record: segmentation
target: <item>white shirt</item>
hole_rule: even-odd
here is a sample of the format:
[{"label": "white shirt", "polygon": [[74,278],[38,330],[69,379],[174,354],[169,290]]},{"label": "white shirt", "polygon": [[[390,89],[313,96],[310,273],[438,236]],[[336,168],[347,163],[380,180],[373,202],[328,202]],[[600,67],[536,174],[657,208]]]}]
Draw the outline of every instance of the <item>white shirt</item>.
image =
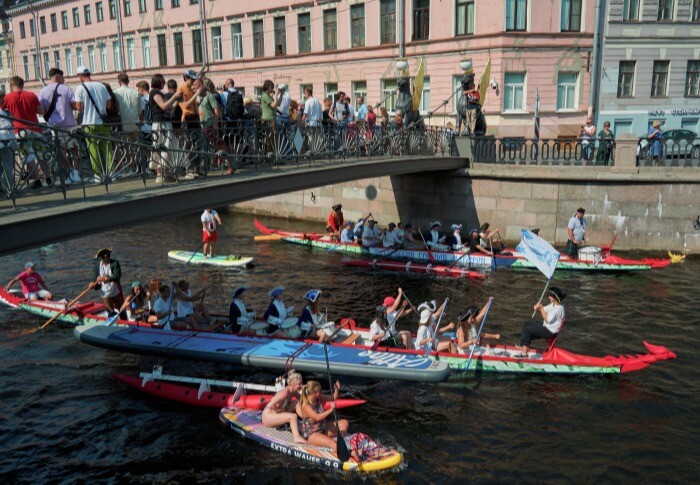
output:
[{"label": "white shirt", "polygon": [[383,241],[383,247],[388,248],[402,243],[401,239],[398,235],[396,228],[392,231],[387,230],[384,236]]},{"label": "white shirt", "polygon": [[580,219],[575,215],[569,219],[567,227],[573,231],[574,239],[579,241],[579,242],[583,241],[585,235],[586,223],[585,218]]},{"label": "white shirt", "polygon": [[[177,307],[177,311],[178,317],[185,317],[193,313],[194,313],[193,302],[182,299],[178,299]],[[182,291],[180,292],[190,297],[192,296],[191,290],[188,289],[186,292]]]},{"label": "white shirt", "polygon": [[438,231],[434,230],[430,231],[431,236],[431,240],[427,240],[427,245],[431,247],[438,245],[445,239],[444,237],[440,238]]},{"label": "white shirt", "polygon": [[98,114],[82,83],[76,88],[75,93],[76,101],[82,103],[83,107],[83,114],[82,125],[102,125],[103,121],[99,114],[105,115],[107,103],[110,99],[109,93],[104,85],[98,82],[88,82],[84,84],[90,92],[94,101],[100,111]]},{"label": "white shirt", "polygon": [[156,314],[160,313],[164,315],[164,317],[159,319],[158,322],[160,325],[164,325],[169,322],[173,322],[175,319],[174,311],[173,313],[170,302],[172,294],[168,301],[162,299],[160,296],[156,301],[153,309]]},{"label": "white shirt", "polygon": [[414,347],[417,351],[423,349],[426,344],[423,346],[420,345],[420,341],[430,338],[429,329],[428,325],[420,325],[416,335],[416,338],[414,342]]},{"label": "white shirt", "polygon": [[354,230],[355,238],[360,239],[363,233],[364,224],[364,220],[356,224]]},{"label": "white shirt", "polygon": [[276,109],[278,115],[286,116],[290,116],[290,108],[291,100],[290,96],[286,93],[284,93],[281,98],[279,103]]},{"label": "white shirt", "polygon": [[[110,298],[116,296],[119,292],[119,287],[112,281],[108,282],[102,282],[100,285],[100,294],[102,298]],[[112,274],[110,263],[104,263],[102,260],[99,264],[99,276],[111,278]]]},{"label": "white shirt", "polygon": [[544,327],[554,334],[556,334],[560,331],[565,315],[564,307],[561,305],[550,304],[546,306],[545,305],[544,310],[547,315],[547,320],[543,322]]},{"label": "white shirt", "polygon": [[351,227],[346,227],[341,233],[341,237],[340,242],[343,243],[353,243],[354,241],[354,231]]},{"label": "white shirt", "polygon": [[345,117],[346,109],[346,105],[344,101],[337,101],[332,104],[333,115],[333,119],[340,122],[347,121]]},{"label": "white shirt", "polygon": [[370,326],[370,330],[369,335],[371,341],[374,342],[374,341],[373,337],[377,335],[382,335],[382,339],[384,339],[384,337],[389,337],[389,333],[384,331],[380,325],[377,321],[378,320],[373,320]]},{"label": "white shirt", "polygon": [[[278,317],[269,316],[268,323],[275,324],[273,325],[278,325],[284,322],[287,317],[287,310],[282,300],[276,299],[271,303],[276,307],[278,313]],[[277,317],[278,321],[274,321]]]},{"label": "white shirt", "polygon": [[138,120],[141,109],[140,95],[137,91],[127,86],[121,86],[114,91],[115,97],[119,105],[120,114],[123,132],[132,132],[138,130],[136,123]]},{"label": "white shirt", "polygon": [[310,97],[305,101],[304,108],[304,113],[306,116],[306,122],[308,126],[320,126],[322,119],[322,108],[320,102],[316,98]]},{"label": "white shirt", "polygon": [[201,222],[205,224],[207,229],[210,233],[216,231],[217,226],[217,222],[216,218],[218,214],[214,209],[210,212],[205,210],[201,216]]},{"label": "white shirt", "polygon": [[373,230],[369,225],[364,227],[362,235],[362,241],[363,245],[367,246],[371,246],[379,244],[379,237],[381,233],[375,223]]}]

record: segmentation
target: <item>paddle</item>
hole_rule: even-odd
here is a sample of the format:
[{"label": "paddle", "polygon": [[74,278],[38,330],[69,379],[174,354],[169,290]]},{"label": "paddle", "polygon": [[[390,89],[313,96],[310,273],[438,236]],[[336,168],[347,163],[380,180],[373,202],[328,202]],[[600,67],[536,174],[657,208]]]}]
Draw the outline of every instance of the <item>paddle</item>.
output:
[{"label": "paddle", "polygon": [[[461,256],[450,264],[447,268],[450,269],[458,263],[464,256],[468,256],[468,260],[470,260],[468,249],[467,249]],[[469,261],[468,264],[468,268],[472,266],[471,265]]]},{"label": "paddle", "polygon": [[207,238],[202,241],[198,247],[192,254],[186,263],[186,265],[190,263],[190,262],[201,248],[202,248],[205,243],[209,242],[209,240],[211,236],[208,236]]},{"label": "paddle", "polygon": [[472,346],[470,354],[464,371],[468,371],[472,360],[473,354],[477,345],[479,344],[480,338],[488,313],[490,310],[491,305],[493,301],[493,297],[490,297],[489,299],[487,308],[481,323],[477,334],[475,343]]},{"label": "paddle", "polygon": [[435,261],[431,251],[424,237],[420,228],[419,226],[418,231],[419,229],[419,234],[425,246],[429,259],[430,263],[434,265]]},{"label": "paddle", "polygon": [[327,342],[324,342],[324,348],[329,384],[331,391],[331,396],[333,404],[333,411],[337,435],[336,439],[337,443],[337,455],[340,460],[344,462],[348,461],[350,458],[350,453],[343,437],[340,431],[338,422],[337,413],[335,407],[335,395],[330,369],[328,350],[328,346]]},{"label": "paddle", "polygon": [[[442,306],[441,313],[431,333],[431,339],[434,339],[436,335],[440,325],[441,320],[444,315],[446,306],[449,301],[449,298],[446,298]],[[431,340],[428,344],[425,356],[427,358],[429,357],[433,342]]]},{"label": "paddle", "polygon": [[45,328],[67,312],[70,307],[86,294],[95,286],[96,282],[91,282],[83,292],[82,292],[72,300],[66,304],[63,310],[56,314],[52,317],[40,327],[35,329],[30,333],[34,333]]}]

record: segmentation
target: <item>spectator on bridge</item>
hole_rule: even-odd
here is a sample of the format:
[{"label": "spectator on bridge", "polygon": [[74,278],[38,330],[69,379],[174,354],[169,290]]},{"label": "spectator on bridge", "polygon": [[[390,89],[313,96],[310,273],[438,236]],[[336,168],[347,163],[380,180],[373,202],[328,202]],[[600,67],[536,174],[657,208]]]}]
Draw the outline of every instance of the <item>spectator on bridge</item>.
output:
[{"label": "spectator on bridge", "polygon": [[[178,102],[175,105],[171,106],[166,113],[169,117],[173,128],[176,132],[180,129],[182,121],[182,110]],[[169,79],[166,83],[166,91],[164,94],[164,98],[167,103],[170,99],[177,94],[178,87],[177,82],[173,79]]]},{"label": "spectator on bridge", "polygon": [[348,117],[347,119],[348,123],[355,122],[355,114],[354,109],[351,103],[351,97],[346,95],[344,98],[344,102],[347,106],[348,110]]},{"label": "spectator on bridge", "polygon": [[276,124],[278,128],[288,128],[291,124],[290,108],[291,102],[291,98],[287,91],[287,85],[283,83],[279,83],[275,92],[276,116]]},{"label": "spectator on bridge", "polygon": [[[42,187],[38,170],[36,163],[37,159],[36,152],[38,145],[43,143],[42,132],[37,115],[46,113],[38,97],[32,92],[23,90],[24,80],[17,75],[10,78],[9,84],[12,91],[6,95],[1,108],[6,111],[14,118],[12,122],[15,135],[19,135],[20,141],[20,149],[22,169],[22,177],[34,179],[31,189],[37,189]],[[52,184],[51,175],[47,164],[41,162],[41,166],[47,186]]]},{"label": "spectator on bridge", "polygon": [[[129,77],[127,73],[122,71],[118,75],[118,81],[119,87],[113,92],[118,105],[122,124],[122,131],[121,138],[125,141],[131,143],[137,142],[139,138],[139,129],[138,122],[140,118],[142,109],[140,95],[136,90],[129,87]],[[121,153],[115,153],[115,159],[123,162],[125,167],[132,171],[137,169],[136,162],[134,155],[136,151],[133,146],[128,145],[117,150]]]},{"label": "spectator on bridge", "polygon": [[381,107],[380,108],[380,126],[383,128],[387,128],[389,124],[389,117],[387,109],[383,106]]},{"label": "spectator on bridge", "polygon": [[31,262],[27,262],[25,265],[25,270],[12,279],[5,287],[6,292],[10,292],[12,286],[18,281],[20,281],[24,297],[30,300],[42,299],[47,301],[52,299],[52,294],[41,276],[35,269],[36,268],[35,264]]},{"label": "spectator on bridge", "polygon": [[608,166],[614,147],[615,134],[610,130],[611,122],[606,120],[604,123],[603,129],[598,133],[599,145],[596,162]]},{"label": "spectator on bridge", "polygon": [[[106,113],[109,120],[109,125],[110,131],[119,133],[122,129],[121,120],[121,116],[118,102],[115,96],[110,84],[106,82],[102,83],[107,90],[109,97],[110,102],[107,108]],[[108,124],[106,120],[104,124]]]},{"label": "spectator on bridge", "polygon": [[[10,146],[14,150],[16,146],[15,136],[14,132],[10,113],[6,109],[0,108],[0,125],[0,147]],[[4,105],[5,94],[4,90],[0,90],[0,106]]]},{"label": "spectator on bridge", "polygon": [[[208,151],[215,151],[220,152],[224,150],[224,146],[220,132],[223,118],[223,111],[217,99],[216,89],[214,83],[208,78],[202,78],[204,91],[200,94],[201,98],[198,109],[201,124],[205,137],[209,144]],[[225,157],[217,156],[217,163],[220,165],[225,159]]]},{"label": "spectator on bridge", "polygon": [[112,158],[112,149],[109,141],[110,133],[109,127],[104,125],[103,119],[107,114],[107,110],[111,104],[111,100],[108,91],[102,83],[92,81],[89,69],[84,66],[78,66],[77,75],[81,83],[77,88],[75,93],[77,109],[82,115],[82,127],[87,136],[87,143],[90,160],[94,174],[93,182],[101,182],[104,177],[111,172]]},{"label": "spectator on bridge", "polygon": [[374,111],[373,105],[369,104],[371,105],[364,105],[362,106],[367,106],[367,112],[366,119],[368,127],[372,131],[376,125],[377,117]]},{"label": "spectator on bridge", "polygon": [[79,182],[81,178],[78,170],[80,161],[78,150],[78,139],[69,132],[77,127],[73,111],[77,106],[73,91],[65,83],[63,72],[57,68],[51,68],[48,74],[52,81],[40,91],[39,99],[45,111],[43,116],[52,132],[53,137],[58,140],[58,144],[61,150],[61,158],[60,163],[63,169],[67,171],[66,178],[66,183]]},{"label": "spectator on bridge", "polygon": [[357,111],[356,118],[357,122],[366,122],[369,110],[367,106],[364,102],[364,98],[361,96],[357,96],[356,101],[357,107]]},{"label": "spectator on bridge", "polygon": [[659,166],[659,159],[662,154],[662,146],[663,132],[661,128],[661,121],[655,120],[649,129],[647,142],[648,140],[647,152],[650,152],[653,157],[655,161],[655,166]]},{"label": "spectator on bridge", "polygon": [[327,128],[331,126],[333,121],[330,115],[330,111],[332,103],[329,98],[325,98],[323,101],[322,122],[322,125]]},{"label": "spectator on bridge", "polygon": [[315,98],[313,96],[313,89],[311,86],[307,86],[304,91],[305,99],[302,121],[305,126],[312,127],[316,127],[320,126],[323,118],[323,114],[320,102]]},{"label": "spectator on bridge", "polygon": [[581,133],[580,133],[582,140],[582,153],[584,161],[584,165],[587,165],[593,158],[593,154],[595,145],[595,141],[596,128],[593,124],[593,120],[590,117],[586,119],[586,123],[581,128]]},{"label": "spectator on bridge", "polygon": [[[157,173],[156,183],[163,182],[173,182],[176,180],[173,176],[173,159],[171,155],[179,150],[179,142],[174,132],[170,121],[166,119],[166,111],[177,102],[181,99],[181,94],[174,95],[169,101],[165,101],[162,90],[165,86],[165,80],[162,74],[155,74],[152,78],[148,105],[150,109],[152,118],[153,143],[156,148],[153,153],[158,165],[156,169]],[[158,179],[159,175],[162,179]]]},{"label": "spectator on bridge", "polygon": [[[151,145],[153,141],[152,136],[152,114],[148,103],[149,97],[150,86],[148,82],[142,80],[137,83],[136,87],[140,97],[140,124],[139,143],[145,145]],[[149,162],[149,170],[153,170],[154,175],[157,168],[156,160],[152,159]]]},{"label": "spectator on bridge", "polygon": [[198,77],[196,73],[193,69],[189,69],[184,73],[183,78],[184,82],[179,87],[177,92],[181,94],[179,105],[182,112],[182,116],[181,120],[184,124],[184,128],[189,129],[197,129],[200,127],[199,122],[199,117],[197,112],[196,101],[197,89],[195,86],[195,81]]},{"label": "spectator on bridge", "polygon": [[337,204],[332,207],[332,212],[327,219],[326,232],[330,234],[332,240],[338,241],[340,238],[340,231],[342,230],[344,223],[344,216],[342,212],[342,204]]},{"label": "spectator on bridge", "polygon": [[262,117],[261,122],[263,126],[274,127],[276,120],[277,98],[275,95],[275,89],[274,84],[271,80],[267,80],[263,83],[262,90],[263,92],[261,98]]},{"label": "spectator on bridge", "polygon": [[347,125],[349,119],[350,113],[350,109],[348,103],[345,102],[345,93],[341,91],[336,94],[334,102],[331,106],[329,114],[331,118],[335,122],[336,126],[343,127]]}]

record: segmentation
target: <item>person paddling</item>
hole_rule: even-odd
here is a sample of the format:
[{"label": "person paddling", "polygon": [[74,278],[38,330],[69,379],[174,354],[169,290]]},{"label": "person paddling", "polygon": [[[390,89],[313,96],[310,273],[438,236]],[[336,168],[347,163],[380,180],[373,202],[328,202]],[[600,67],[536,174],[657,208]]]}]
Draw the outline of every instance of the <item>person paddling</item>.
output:
[{"label": "person paddling", "polygon": [[559,332],[563,324],[565,316],[565,312],[562,302],[566,295],[562,290],[557,287],[551,287],[548,292],[549,305],[545,306],[538,302],[534,307],[534,310],[540,313],[542,320],[534,318],[528,320],[524,323],[519,343],[516,347],[521,351],[521,355],[516,355],[516,357],[527,357],[532,340],[538,338],[550,339],[555,337]]},{"label": "person paddling", "polygon": [[[297,414],[302,418],[301,427],[301,434],[311,445],[330,448],[337,456],[337,443],[335,439],[340,432],[342,440],[349,427],[349,422],[344,419],[338,420],[338,426],[326,419],[332,414],[339,394],[340,384],[337,380],[333,391],[334,397],[322,396],[320,383],[316,381],[308,381],[301,391],[301,399],[297,407]],[[328,410],[324,410],[324,404],[327,400],[331,402]]]},{"label": "person paddling", "polygon": [[405,299],[402,302],[403,292],[402,288],[398,288],[398,294],[396,298],[392,296],[388,296],[383,300],[382,305],[378,307],[375,319],[370,326],[370,337],[373,343],[379,342],[376,346],[389,347],[402,347],[407,349],[411,348],[412,337],[410,332],[406,330],[397,331],[396,324],[399,318],[409,314],[412,310]]},{"label": "person paddling", "polygon": [[217,224],[221,226],[222,222],[220,217],[217,212],[211,208],[206,208],[202,214],[200,219],[202,224],[203,232],[202,238],[203,242],[202,249],[202,253],[206,259],[208,256],[209,258],[213,257],[214,246],[218,239],[217,230]]},{"label": "person paddling", "polygon": [[457,332],[456,330],[457,340],[456,349],[459,354],[467,354],[472,345],[481,346],[482,339],[492,339],[496,340],[500,339],[500,334],[483,333],[478,337],[478,327],[483,320],[490,302],[494,297],[490,297],[486,304],[480,309],[475,305],[470,306],[463,314],[458,317]]},{"label": "person paddling", "polygon": [[304,336],[304,338],[316,338],[321,342],[327,339],[330,333],[333,333],[333,325],[329,323],[329,327],[325,330],[319,327],[327,322],[325,315],[320,311],[319,298],[321,294],[321,290],[317,289],[311,289],[304,295],[304,299],[309,302],[305,307],[297,322],[297,328],[299,328],[299,332],[292,332],[295,328],[290,329],[286,332],[292,337],[295,338],[299,336]]},{"label": "person paddling", "polygon": [[300,391],[302,388],[302,376],[293,370],[290,370],[287,374],[287,385],[282,389],[277,392],[265,407],[262,414],[262,422],[264,426],[275,428],[285,424],[289,424],[295,443],[309,443],[299,434],[298,417],[294,410],[300,398]]},{"label": "person paddling", "polygon": [[248,287],[242,285],[235,288],[231,291],[232,300],[229,309],[229,322],[232,332],[244,335],[254,335],[255,331],[250,328],[251,325],[255,316],[255,311],[248,311],[243,299]]},{"label": "person paddling", "polygon": [[32,262],[27,262],[25,265],[25,270],[12,279],[6,286],[5,290],[9,293],[13,285],[18,281],[21,283],[22,293],[29,300],[34,300],[41,299],[47,301],[51,300],[53,296],[43,279],[37,271],[36,273],[36,265]]},{"label": "person paddling", "polygon": [[151,309],[150,300],[140,281],[133,281],[131,287],[131,291],[119,309],[119,313],[126,311],[127,320],[135,322],[140,321],[153,323],[157,322],[157,318],[149,315]]},{"label": "person paddling", "polygon": [[[445,352],[456,353],[456,349],[454,344],[450,338],[446,337],[437,337],[437,346],[435,346],[436,338],[432,336],[430,332],[434,326],[438,324],[439,317],[447,301],[446,299],[441,306],[436,309],[435,302],[426,302],[419,305],[417,309],[420,313],[419,329],[416,334],[416,338],[414,342],[414,346],[416,350],[422,350],[427,346],[440,352]],[[440,335],[455,328],[454,322],[436,330],[434,335]]]},{"label": "person paddling", "polygon": [[[285,286],[279,286],[272,289],[268,294],[272,299],[271,303],[262,318],[272,325],[272,331],[273,335],[288,336],[282,327],[286,319],[290,317],[295,306],[285,307],[282,299],[282,295],[285,291]],[[275,327],[280,330],[275,331]]]},{"label": "person paddling", "polygon": [[115,260],[111,258],[112,248],[103,248],[98,251],[95,256],[97,262],[94,267],[93,278],[96,284],[95,289],[99,291],[104,304],[108,311],[112,312],[120,308],[124,302],[123,290],[120,283],[121,275],[121,267],[119,261]]},{"label": "person paddling", "polygon": [[178,319],[184,319],[187,325],[193,329],[198,330],[202,324],[209,325],[211,321],[211,317],[209,312],[203,301],[207,288],[204,288],[197,293],[193,294],[188,281],[181,279],[178,283],[173,282],[173,287],[175,295],[178,300],[177,307],[177,311]]},{"label": "person paddling", "polygon": [[326,228],[326,232],[330,234],[332,240],[339,241],[340,239],[340,231],[342,230],[344,223],[344,216],[342,212],[342,204],[337,204],[332,207],[332,211],[328,218]]}]

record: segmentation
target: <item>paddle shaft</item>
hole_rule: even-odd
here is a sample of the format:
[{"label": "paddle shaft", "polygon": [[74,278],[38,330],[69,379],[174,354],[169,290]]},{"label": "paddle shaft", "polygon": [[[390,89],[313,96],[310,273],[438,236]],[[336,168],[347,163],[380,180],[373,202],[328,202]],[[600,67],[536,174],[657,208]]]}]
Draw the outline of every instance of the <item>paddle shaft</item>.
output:
[{"label": "paddle shaft", "polygon": [[[441,321],[441,320],[444,315],[446,306],[450,298],[446,298],[442,306],[441,313],[431,333],[431,339],[434,339],[436,337]],[[432,347],[433,343],[431,340],[428,344],[425,357],[429,357]]]},{"label": "paddle shaft", "polygon": [[[537,304],[540,304],[542,300],[543,296],[544,297],[549,285],[551,281],[551,277],[550,279],[548,279],[544,289],[539,299]],[[537,312],[537,310],[533,310],[533,313],[531,318],[534,318]]]},{"label": "paddle shaft", "polygon": [[209,242],[210,236],[209,236],[204,240],[202,241],[198,247],[192,254],[186,263],[186,265],[190,263],[190,262],[201,248],[202,248],[205,243]]},{"label": "paddle shaft", "polygon": [[483,318],[478,332],[476,338],[476,340],[472,346],[472,347],[467,364],[464,371],[468,371],[469,369],[476,346],[479,345],[480,337],[489,312],[494,298],[490,298],[488,304],[486,311]]},{"label": "paddle shaft", "polygon": [[65,314],[71,306],[77,302],[81,298],[86,294],[95,286],[95,282],[91,282],[87,288],[72,300],[66,304],[63,310],[56,314],[35,331],[42,330],[52,323],[61,316]]},{"label": "paddle shaft", "polygon": [[336,438],[337,448],[337,455],[340,460],[344,462],[349,460],[350,456],[350,452],[347,448],[345,441],[340,431],[338,421],[335,405],[335,391],[332,383],[332,379],[330,369],[328,350],[328,343],[324,341],[324,349],[327,368],[328,379],[331,392],[331,397],[333,404],[333,412],[337,434]]}]

